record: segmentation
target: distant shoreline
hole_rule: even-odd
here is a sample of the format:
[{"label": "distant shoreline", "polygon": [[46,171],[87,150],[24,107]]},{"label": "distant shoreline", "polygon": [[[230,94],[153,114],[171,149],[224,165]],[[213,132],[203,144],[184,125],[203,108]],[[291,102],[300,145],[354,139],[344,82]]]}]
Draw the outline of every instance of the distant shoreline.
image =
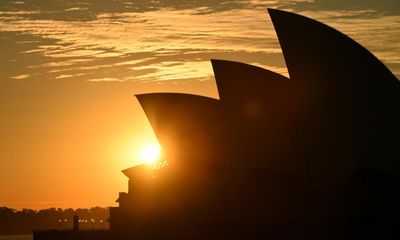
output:
[{"label": "distant shoreline", "polygon": [[[82,229],[103,228],[108,228],[108,224],[107,220],[109,217],[109,212],[108,208],[95,207],[87,209],[56,209],[54,208],[38,210],[26,209],[18,210],[5,207],[0,207],[0,236],[28,236],[33,235],[33,230],[48,229],[63,230],[72,229],[72,221],[74,214],[78,215],[83,222],[81,223]],[[1,240],[9,240],[6,238],[2,237]],[[23,239],[30,239],[28,238],[20,238]]]}]

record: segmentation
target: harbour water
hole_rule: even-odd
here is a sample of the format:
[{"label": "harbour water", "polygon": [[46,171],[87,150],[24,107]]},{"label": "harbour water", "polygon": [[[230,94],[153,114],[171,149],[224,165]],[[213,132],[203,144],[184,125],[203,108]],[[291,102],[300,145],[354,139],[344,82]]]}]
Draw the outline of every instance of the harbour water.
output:
[{"label": "harbour water", "polygon": [[0,240],[33,240],[33,236],[31,235],[12,235],[8,236],[0,236]]}]

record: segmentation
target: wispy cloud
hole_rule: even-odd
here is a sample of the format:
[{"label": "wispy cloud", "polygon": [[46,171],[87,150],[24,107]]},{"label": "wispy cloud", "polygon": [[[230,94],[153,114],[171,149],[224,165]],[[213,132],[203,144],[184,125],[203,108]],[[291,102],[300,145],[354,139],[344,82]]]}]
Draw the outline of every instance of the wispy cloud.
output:
[{"label": "wispy cloud", "polygon": [[115,78],[102,78],[98,79],[90,79],[86,81],[95,82],[111,82],[115,81],[117,82],[121,82],[122,80]]},{"label": "wispy cloud", "polygon": [[[286,68],[276,34],[266,12],[267,7],[290,9],[328,24],[347,34],[369,49],[389,67],[396,75],[400,70],[400,16],[380,14],[379,9],[367,8],[371,3],[357,7],[345,7],[326,0],[314,1],[304,0],[268,1],[255,0],[247,1],[200,1],[196,3],[178,3],[174,1],[145,1],[149,6],[136,2],[126,5],[114,4],[110,10],[102,11],[93,7],[95,0],[90,0],[72,4],[62,3],[57,9],[51,9],[45,3],[34,9],[31,5],[9,7],[7,11],[0,12],[0,31],[8,38],[24,35],[28,44],[17,44],[15,50],[26,56],[18,55],[12,57],[22,67],[26,58],[38,59],[30,62],[28,73],[42,79],[51,79],[57,77],[53,73],[64,75],[80,75],[80,80],[103,79],[113,78],[123,81],[150,79],[154,81],[182,78],[209,79],[211,68],[204,63],[213,58],[221,58],[242,61],[273,69],[287,75]],[[50,14],[58,11],[75,12],[82,12],[90,15],[91,19],[62,19]],[[24,74],[20,72],[10,72],[9,77]],[[153,5],[154,9],[149,11],[148,7]]]},{"label": "wispy cloud", "polygon": [[18,80],[26,79],[30,77],[30,75],[28,74],[20,74],[22,75],[18,75],[10,77],[10,78]]}]

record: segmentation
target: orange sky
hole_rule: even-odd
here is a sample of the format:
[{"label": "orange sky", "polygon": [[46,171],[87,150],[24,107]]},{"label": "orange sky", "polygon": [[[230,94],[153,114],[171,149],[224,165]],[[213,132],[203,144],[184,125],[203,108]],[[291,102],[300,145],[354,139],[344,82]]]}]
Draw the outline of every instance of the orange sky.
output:
[{"label": "orange sky", "polygon": [[281,2],[256,0],[223,2],[222,0],[188,1],[180,4],[175,1],[132,1],[128,4],[90,0],[60,2],[56,0],[32,2],[6,0],[0,7],[0,137],[0,205],[18,208],[77,207],[108,206],[113,205],[118,193],[127,189],[127,180],[120,171],[139,163],[140,148],[157,141],[134,95],[149,92],[187,92],[214,97],[218,96],[212,74],[210,58],[235,60],[257,65],[283,74],[287,72],[275,32],[266,11],[266,7],[277,7],[294,11],[329,24],[354,38],[369,49],[393,71],[396,76],[400,76],[400,12],[384,0],[378,6],[366,0],[365,5],[353,5],[351,0],[344,5],[332,0],[310,2],[290,0]]},{"label": "orange sky", "polygon": [[1,169],[1,203],[13,207],[31,207],[35,208],[52,207],[88,207],[97,205],[108,206],[114,202],[119,191],[126,191],[127,179],[119,171],[140,163],[140,150],[148,144],[156,142],[153,132],[133,93],[156,91],[192,92],[205,95],[215,93],[215,88],[211,82],[196,82],[178,85],[166,84],[165,85],[128,83],[110,83],[96,84],[81,82],[71,83],[67,81],[47,84],[39,88],[29,81],[15,82],[9,81],[8,91],[1,94],[7,102],[7,108],[2,111],[1,123],[3,136],[0,147],[3,159],[0,163]]}]

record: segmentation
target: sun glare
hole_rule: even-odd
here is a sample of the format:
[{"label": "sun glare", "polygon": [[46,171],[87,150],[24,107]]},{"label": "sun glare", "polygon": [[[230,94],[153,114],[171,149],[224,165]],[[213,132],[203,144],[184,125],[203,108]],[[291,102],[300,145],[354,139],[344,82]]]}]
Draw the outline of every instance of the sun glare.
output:
[{"label": "sun glare", "polygon": [[145,163],[153,163],[157,161],[160,156],[161,150],[161,149],[159,146],[155,145],[151,144],[153,145],[147,145],[147,146],[143,148],[141,155],[142,161]]}]

